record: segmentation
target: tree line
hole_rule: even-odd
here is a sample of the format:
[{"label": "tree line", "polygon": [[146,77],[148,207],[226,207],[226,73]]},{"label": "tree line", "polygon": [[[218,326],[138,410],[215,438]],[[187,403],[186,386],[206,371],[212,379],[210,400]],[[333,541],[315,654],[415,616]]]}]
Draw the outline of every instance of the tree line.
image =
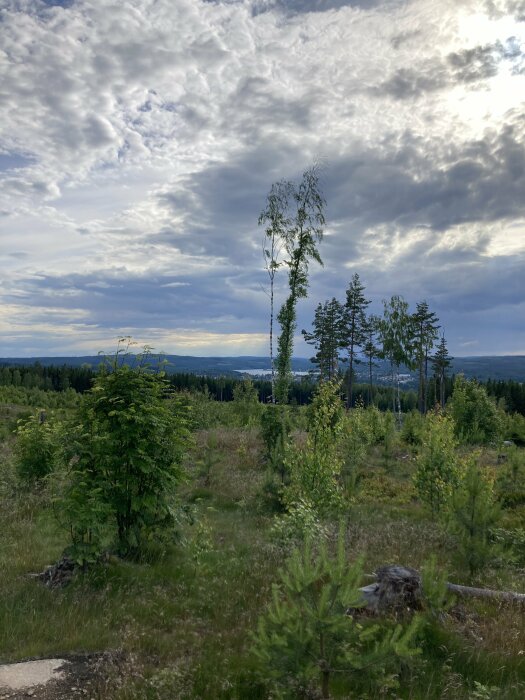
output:
[{"label": "tree line", "polygon": [[[316,353],[311,359],[318,368],[320,379],[329,381],[341,375],[342,362],[346,364],[346,401],[348,409],[355,404],[355,366],[365,362],[368,372],[367,402],[371,403],[373,399],[373,370],[377,359],[388,360],[392,383],[392,407],[394,411],[401,411],[400,367],[404,366],[418,373],[417,406],[423,415],[433,403],[445,404],[447,371],[453,359],[449,356],[444,333],[439,340],[439,320],[426,301],[419,301],[414,312],[410,313],[408,304],[400,294],[383,301],[383,315],[367,314],[367,308],[371,301],[365,297],[365,288],[356,272],[347,288],[345,301],[341,302],[334,297],[317,305],[311,331],[302,330],[306,342],[314,346]],[[433,377],[428,376],[430,367]]]},{"label": "tree line", "polygon": [[[90,367],[50,366],[44,367],[37,362],[31,365],[13,365],[0,367],[0,386],[59,392],[64,392],[71,389],[81,394],[90,389],[98,373],[98,369]],[[221,402],[229,402],[234,400],[235,387],[244,379],[230,376],[215,377],[186,373],[175,373],[167,375],[170,387],[176,391],[207,394],[211,399]],[[525,384],[512,380],[489,380],[483,384],[488,394],[503,402],[507,411],[525,415]],[[354,404],[359,401],[366,405],[374,405],[381,411],[391,409],[393,401],[393,390],[390,386],[353,381]],[[307,405],[311,403],[318,380],[318,376],[305,376],[291,383],[289,390],[290,402],[293,405]],[[445,402],[451,396],[456,375],[446,376],[442,386],[438,376],[430,375],[425,390],[429,407],[441,401],[440,391],[443,391]],[[262,403],[271,403],[272,389],[271,379],[253,378],[253,384]],[[418,405],[418,393],[411,389],[400,391],[399,396],[402,411],[406,412],[415,409]]]}]

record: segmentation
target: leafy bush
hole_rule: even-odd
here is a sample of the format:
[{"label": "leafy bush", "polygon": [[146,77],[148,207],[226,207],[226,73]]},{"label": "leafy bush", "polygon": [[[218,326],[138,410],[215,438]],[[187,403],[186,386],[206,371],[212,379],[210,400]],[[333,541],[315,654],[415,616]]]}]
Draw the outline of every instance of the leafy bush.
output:
[{"label": "leafy bush", "polygon": [[60,449],[62,429],[61,424],[52,420],[48,420],[43,411],[39,411],[24,421],[19,421],[17,432],[17,440],[15,446],[15,457],[18,474],[23,481],[33,481],[42,479],[52,472],[56,465]]},{"label": "leafy bush", "polygon": [[264,407],[259,401],[258,392],[252,381],[248,379],[236,383],[233,390],[233,401],[231,404],[231,408],[235,422],[236,427],[252,427],[259,424],[262,411]]},{"label": "leafy bush", "polygon": [[356,483],[359,470],[367,453],[368,447],[374,442],[373,432],[370,425],[368,412],[364,408],[363,403],[357,399],[355,406],[346,416],[344,420],[342,443],[342,449],[344,457],[344,472],[346,479],[347,490],[352,491]]},{"label": "leafy bush", "polygon": [[327,533],[326,529],[322,524],[316,511],[309,502],[301,500],[289,506],[285,513],[276,517],[271,529],[271,536],[278,546],[285,548],[291,545],[295,546],[309,539],[317,541],[325,537]]},{"label": "leafy bush", "polygon": [[340,398],[338,382],[326,382],[319,385],[312,403],[309,418],[309,430],[305,447],[299,447],[292,445],[287,446],[284,463],[289,473],[289,484],[283,489],[283,501],[288,507],[301,501],[309,503],[320,512],[340,506],[342,494],[340,479],[343,462],[340,449],[343,432],[344,407]]},{"label": "leafy bush", "polygon": [[473,380],[467,380],[460,374],[455,380],[453,394],[447,405],[447,411],[451,416],[454,422],[456,435],[460,441],[467,443],[484,444],[491,442],[500,442],[504,425],[503,413],[499,411],[494,400],[488,396],[485,388]]},{"label": "leafy bush", "polygon": [[71,453],[74,457],[68,480],[60,502],[62,514],[70,520],[73,543],[80,545],[91,542],[90,547],[96,547],[100,537],[100,523],[110,522],[114,525],[119,553],[126,555],[139,550],[143,539],[172,527],[176,519],[175,496],[182,477],[181,460],[189,439],[186,409],[176,396],[166,401],[166,382],[162,374],[154,374],[143,368],[132,369],[124,365],[99,374],[91,391],[85,394],[79,413],[79,417],[69,436]]},{"label": "leafy bush", "polygon": [[418,446],[422,444],[424,432],[425,419],[419,411],[414,410],[407,413],[404,417],[401,433],[401,437],[403,441],[409,445]]},{"label": "leafy bush", "polygon": [[417,459],[417,469],[414,479],[415,485],[420,498],[430,509],[434,516],[442,512],[444,508],[449,501],[455,486],[459,484],[459,471],[455,452],[456,442],[454,435],[454,422],[450,417],[437,413],[429,413],[426,418],[422,444]]}]

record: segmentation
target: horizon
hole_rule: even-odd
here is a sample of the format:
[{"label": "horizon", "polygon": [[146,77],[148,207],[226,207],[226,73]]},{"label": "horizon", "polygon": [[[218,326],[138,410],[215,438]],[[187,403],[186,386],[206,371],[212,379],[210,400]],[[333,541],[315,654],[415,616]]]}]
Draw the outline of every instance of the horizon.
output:
[{"label": "horizon", "polygon": [[[268,345],[268,282],[261,247],[264,232],[257,222],[272,184],[283,179],[297,182],[306,168],[318,162],[326,208],[325,236],[318,249],[325,265],[310,264],[308,298],[298,302],[297,330],[310,329],[316,305],[334,296],[342,301],[353,273],[359,273],[372,313],[382,313],[382,300],[399,293],[414,307],[424,299],[438,316],[452,357],[525,356],[525,104],[525,15],[516,0],[405,0],[163,0],[116,4],[110,0],[5,0],[0,15],[0,78],[0,253],[3,275],[0,310],[1,354],[12,357],[93,355],[122,334],[177,354],[210,357],[219,346],[227,356],[263,356]],[[276,312],[287,295],[286,269],[276,274]],[[297,357],[311,354],[300,334],[294,343]]]},{"label": "horizon", "polygon": [[[69,358],[76,359],[84,357],[98,357],[111,356],[113,353],[98,352],[84,353],[76,355],[61,355],[57,354],[49,355],[32,355],[0,356],[0,364],[3,360],[30,359],[67,359]],[[157,351],[153,351],[151,355],[158,356],[187,357],[208,359],[211,358],[223,358],[238,359],[251,358],[260,360],[267,359],[270,363],[270,358],[265,355],[258,355],[254,354],[242,355],[205,354],[196,355]],[[507,354],[467,355],[454,355],[451,359],[497,358],[512,357],[525,358],[525,353],[511,353]],[[291,360],[299,360],[310,361],[311,358],[304,356],[294,355]],[[138,355],[141,353],[127,353],[127,354]],[[346,362],[343,358],[342,363]]]}]

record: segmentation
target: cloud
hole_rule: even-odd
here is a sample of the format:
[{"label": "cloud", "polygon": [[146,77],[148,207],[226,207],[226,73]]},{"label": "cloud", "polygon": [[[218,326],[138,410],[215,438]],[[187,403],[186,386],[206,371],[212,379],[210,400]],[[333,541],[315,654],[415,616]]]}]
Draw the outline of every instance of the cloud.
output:
[{"label": "cloud", "polygon": [[[428,296],[442,312],[457,314],[457,330],[472,316],[523,303],[517,270],[522,262],[525,170],[523,111],[523,26],[516,21],[521,4],[412,0],[408,2],[247,0],[231,2],[81,0],[66,2],[6,0],[0,13],[0,230],[4,276],[2,297],[7,309],[24,309],[45,343],[45,308],[58,309],[51,333],[62,327],[68,339],[78,310],[83,343],[126,329],[159,337],[161,328],[187,329],[199,342],[253,337],[255,346],[267,325],[266,284],[257,219],[272,181],[297,178],[314,159],[321,161],[328,225],[321,252],[326,268],[311,267],[311,296],[299,309],[299,327],[308,327],[317,301],[342,294],[352,272],[361,271],[370,281],[370,293],[379,310],[382,296],[402,292],[413,302]],[[494,322],[512,350],[513,338],[496,314]],[[277,290],[279,304],[286,293],[286,275],[281,270]]]},{"label": "cloud", "polygon": [[[379,97],[385,94],[397,100],[420,98],[427,94],[463,84],[472,87],[479,88],[479,84],[497,76],[501,62],[510,62],[514,72],[519,73],[522,69],[524,54],[520,42],[514,37],[509,37],[504,44],[499,41],[492,44],[480,45],[451,52],[443,58],[435,56],[413,66],[399,68],[385,81],[370,91]],[[398,36],[394,40],[396,48],[399,44],[400,40]]]}]

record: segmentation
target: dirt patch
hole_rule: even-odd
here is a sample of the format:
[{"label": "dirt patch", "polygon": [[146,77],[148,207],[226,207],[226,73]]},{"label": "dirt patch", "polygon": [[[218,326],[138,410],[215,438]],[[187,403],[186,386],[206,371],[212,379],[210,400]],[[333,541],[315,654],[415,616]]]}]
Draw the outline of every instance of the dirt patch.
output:
[{"label": "dirt patch", "polygon": [[[17,664],[4,665],[0,667],[0,700],[25,700],[30,697],[40,700],[73,700],[80,698],[97,700],[102,695],[107,697],[107,691],[125,675],[127,663],[125,656],[122,652],[102,652],[104,653],[73,655],[63,655],[58,659],[39,659]],[[3,668],[5,672],[5,677],[18,678],[9,688],[6,683],[2,684],[3,678],[1,674]],[[47,670],[47,683],[45,674]]]}]

